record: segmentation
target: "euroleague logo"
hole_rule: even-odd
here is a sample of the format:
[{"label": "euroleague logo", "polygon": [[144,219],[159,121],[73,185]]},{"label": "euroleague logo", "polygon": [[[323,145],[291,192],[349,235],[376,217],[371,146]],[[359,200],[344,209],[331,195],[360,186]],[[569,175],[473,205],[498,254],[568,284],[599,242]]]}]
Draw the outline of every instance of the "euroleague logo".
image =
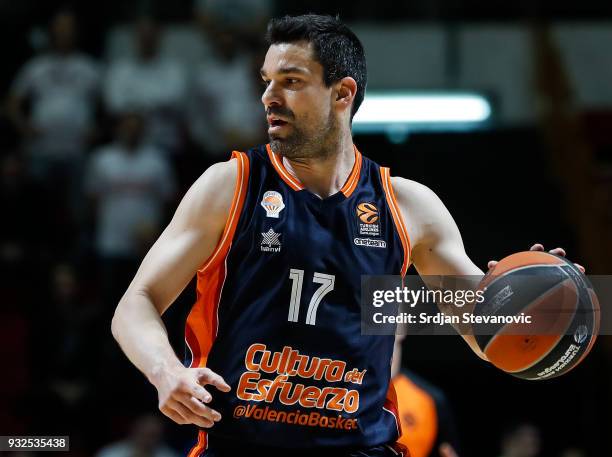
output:
[{"label": "euroleague logo", "polygon": [[378,210],[374,204],[370,203],[360,203],[357,207],[357,215],[361,222],[368,224],[372,224],[376,223],[379,219],[379,214]]},{"label": "euroleague logo", "polygon": [[[380,236],[380,213],[378,207],[373,202],[361,202],[356,207],[356,214],[358,229],[359,236],[376,237]],[[367,238],[355,238],[354,243],[359,246],[376,247],[386,247],[386,243],[383,240]]]}]

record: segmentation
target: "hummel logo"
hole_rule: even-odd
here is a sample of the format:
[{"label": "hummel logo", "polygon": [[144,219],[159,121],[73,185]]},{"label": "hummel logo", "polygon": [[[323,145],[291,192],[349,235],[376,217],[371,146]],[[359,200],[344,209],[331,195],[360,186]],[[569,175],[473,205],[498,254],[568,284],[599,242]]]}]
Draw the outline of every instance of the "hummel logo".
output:
[{"label": "hummel logo", "polygon": [[279,239],[281,235],[280,233],[277,233],[271,228],[266,232],[261,233],[262,237],[261,246],[261,252],[280,252],[281,247],[281,243]]}]

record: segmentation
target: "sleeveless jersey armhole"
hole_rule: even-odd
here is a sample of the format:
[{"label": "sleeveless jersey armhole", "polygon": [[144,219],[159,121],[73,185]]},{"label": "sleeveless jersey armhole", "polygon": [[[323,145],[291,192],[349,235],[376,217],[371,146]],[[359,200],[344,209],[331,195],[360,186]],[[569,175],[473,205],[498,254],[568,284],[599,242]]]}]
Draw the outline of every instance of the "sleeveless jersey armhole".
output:
[{"label": "sleeveless jersey armhole", "polygon": [[400,273],[403,278],[405,276],[411,262],[411,250],[410,239],[398,204],[392,186],[390,174],[390,169],[387,167],[380,167],[381,180],[384,189],[387,202],[391,212],[394,223],[396,229],[402,244],[404,253],[404,259]]},{"label": "sleeveless jersey armhole", "polygon": [[198,273],[203,273],[208,269],[214,267],[220,260],[224,259],[231,245],[242,210],[247,192],[248,187],[249,169],[249,158],[245,153],[238,151],[233,151],[231,159],[236,158],[237,172],[236,184],[230,208],[223,232],[219,241],[213,252],[198,271]]},{"label": "sleeveless jersey armhole", "polygon": [[218,330],[218,309],[227,272],[226,261],[244,202],[248,187],[249,167],[249,159],[245,153],[234,151],[231,158],[237,158],[237,172],[236,185],[231,206],[222,236],[211,256],[197,272],[196,291],[196,301],[188,314],[185,327],[186,359],[190,359],[189,367],[197,367],[201,368],[206,366],[208,355],[216,338]]}]

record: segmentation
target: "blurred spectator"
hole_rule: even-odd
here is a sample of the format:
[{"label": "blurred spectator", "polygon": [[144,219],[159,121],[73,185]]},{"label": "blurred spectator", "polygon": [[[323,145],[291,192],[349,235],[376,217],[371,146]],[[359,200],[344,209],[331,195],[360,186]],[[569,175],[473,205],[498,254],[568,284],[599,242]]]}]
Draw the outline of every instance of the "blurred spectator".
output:
[{"label": "blurred spectator", "polygon": [[218,33],[223,28],[243,40],[259,40],[272,13],[273,7],[273,0],[195,0],[195,12],[198,22],[205,28]]},{"label": "blurred spectator", "polygon": [[[24,170],[24,165],[20,157],[16,154],[10,154],[0,158],[0,204],[6,216],[0,226],[0,265],[13,267],[26,261],[28,252],[34,249],[40,236],[36,223],[40,214],[32,209],[37,207],[36,203],[40,202],[40,194],[26,176]],[[44,204],[39,210],[44,211]]]},{"label": "blurred spectator", "polygon": [[397,336],[393,356],[391,370],[392,383],[396,393],[398,410],[400,418],[402,434],[398,442],[406,446],[410,452],[410,457],[455,457],[459,448],[459,442],[454,419],[444,392],[431,384],[413,372],[401,368],[402,344],[405,336]]},{"label": "blurred spectator", "polygon": [[30,59],[20,71],[15,79],[10,91],[8,107],[9,116],[22,136],[28,151],[30,160],[30,170],[35,176],[45,179],[51,177],[54,181],[51,189],[64,182],[64,178],[68,178],[73,196],[77,188],[77,179],[88,140],[93,131],[100,83],[99,68],[91,58],[77,52],[76,47],[76,36],[77,18],[70,12],[61,12],[54,17],[50,26],[50,51]]},{"label": "blurred spectator", "polygon": [[[435,457],[453,455],[459,449],[455,423],[444,392],[413,372],[405,369],[394,376],[392,380],[397,396],[402,432],[399,442],[407,446],[410,452],[411,457]],[[451,445],[452,454],[448,451],[442,451],[442,449]]]},{"label": "blurred spectator", "polygon": [[158,235],[165,215],[166,206],[174,196],[175,184],[173,173],[163,156],[157,148],[143,142],[144,118],[138,113],[127,113],[120,116],[116,132],[116,141],[99,149],[92,155],[86,180],[86,191],[93,201],[92,208],[95,212],[95,248],[102,262],[103,272],[103,285],[106,299],[114,301],[118,299],[117,292],[125,289],[125,282],[134,274],[137,263]]},{"label": "blurred spectator", "polygon": [[38,284],[36,301],[32,304],[33,310],[32,347],[28,355],[31,366],[33,387],[20,404],[19,412],[30,421],[30,434],[63,435],[69,430],[71,455],[83,455],[83,449],[87,447],[87,440],[94,439],[94,434],[101,429],[101,420],[107,412],[96,406],[99,398],[105,393],[95,386],[102,371],[101,357],[104,353],[104,338],[106,334],[101,317],[101,308],[87,298],[82,286],[82,277],[78,275],[74,266],[68,263],[58,263],[50,269],[48,289],[44,283]]},{"label": "blurred spectator", "polygon": [[6,216],[0,226],[0,268],[5,279],[12,284],[23,284],[27,289],[29,270],[34,262],[39,265],[56,254],[70,252],[76,229],[67,202],[50,192],[48,188],[30,177],[27,173],[25,160],[19,152],[10,152],[0,159],[0,205]]},{"label": "blurred spectator", "polygon": [[256,83],[257,74],[253,69],[253,56],[240,48],[237,36],[225,31],[220,31],[212,36],[213,56],[212,60],[204,62],[197,69],[192,82],[189,111],[189,124],[192,137],[213,157],[226,159],[230,151],[236,149],[245,149],[261,142],[265,133],[265,114]]},{"label": "blurred spectator", "polygon": [[[34,351],[30,356],[38,362],[34,367],[38,390],[42,390],[43,384],[51,397],[56,399],[58,405],[65,411],[68,418],[88,417],[87,407],[94,393],[99,395],[93,388],[93,384],[98,375],[99,365],[104,348],[104,328],[100,325],[102,321],[100,307],[90,301],[85,297],[74,267],[67,263],[59,263],[52,269],[48,299],[43,306],[39,301],[35,312],[41,318],[36,321]],[[50,418],[45,413],[44,418]]]},{"label": "blurred spectator", "polygon": [[54,388],[67,403],[77,402],[89,387],[86,383],[94,377],[101,348],[100,308],[88,300],[84,295],[74,267],[67,263],[59,263],[52,269],[50,299],[45,309],[39,309],[38,314],[45,317],[37,334],[42,340],[37,347],[45,347],[47,355],[38,368],[45,370],[39,376],[52,379]]},{"label": "blurred spectator", "polygon": [[146,117],[147,125],[145,140],[168,152],[178,152],[182,145],[181,118],[181,105],[184,101],[186,86],[186,77],[184,69],[176,62],[170,61],[160,56],[160,42],[162,37],[159,25],[149,18],[143,18],[135,25],[136,57],[111,63],[104,85],[104,97],[107,109],[113,114],[129,111],[139,111]]},{"label": "blurred spectator", "polygon": [[519,422],[507,428],[502,437],[501,446],[501,457],[536,457],[540,455],[541,449],[541,438],[539,429],[534,425],[528,422]]},{"label": "blurred spectator", "polygon": [[129,437],[124,440],[109,445],[100,450],[95,457],[178,457],[178,454],[163,443],[164,435],[163,424],[161,420],[158,416],[151,414],[139,417],[134,423]]}]

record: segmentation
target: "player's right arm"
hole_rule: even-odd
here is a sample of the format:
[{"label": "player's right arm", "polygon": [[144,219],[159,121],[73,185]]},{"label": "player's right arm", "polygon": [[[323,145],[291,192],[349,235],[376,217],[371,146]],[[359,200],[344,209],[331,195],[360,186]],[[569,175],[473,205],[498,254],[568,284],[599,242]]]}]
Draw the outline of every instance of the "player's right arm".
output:
[{"label": "player's right arm", "polygon": [[211,166],[193,185],[179,205],[171,221],[146,255],[135,276],[116,308],[111,327],[113,335],[128,358],[148,379],[158,390],[160,411],[179,424],[191,423],[204,427],[210,427],[221,418],[220,414],[205,405],[212,397],[203,385],[210,384],[225,392],[231,389],[220,376],[205,368],[185,368],[175,354],[170,344],[161,316],[174,301],[213,252],[222,235],[232,202],[238,173],[236,159]]}]

